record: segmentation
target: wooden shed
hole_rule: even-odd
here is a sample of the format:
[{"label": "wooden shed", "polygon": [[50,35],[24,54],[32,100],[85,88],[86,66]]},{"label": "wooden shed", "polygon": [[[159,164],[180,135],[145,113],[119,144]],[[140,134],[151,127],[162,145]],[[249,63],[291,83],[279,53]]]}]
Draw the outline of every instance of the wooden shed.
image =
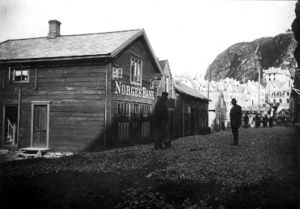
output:
[{"label": "wooden shed", "polygon": [[209,133],[208,122],[208,104],[209,100],[204,96],[195,90],[189,87],[184,84],[175,81],[174,83],[175,91],[177,96],[176,101],[175,115],[176,117],[175,122],[176,120],[175,135],[178,137],[182,137],[191,135],[204,134]]},{"label": "wooden shed", "polygon": [[67,151],[76,152],[84,150],[93,150],[113,144],[120,143],[130,140],[142,140],[150,137],[150,114],[156,98],[155,90],[150,81],[161,73],[160,67],[146,34],[143,29],[76,35],[60,35],[60,22],[52,19],[49,23],[49,33],[46,37],[10,40],[0,43],[0,120],[0,128],[1,146],[7,148],[33,148],[50,149],[54,151]]}]

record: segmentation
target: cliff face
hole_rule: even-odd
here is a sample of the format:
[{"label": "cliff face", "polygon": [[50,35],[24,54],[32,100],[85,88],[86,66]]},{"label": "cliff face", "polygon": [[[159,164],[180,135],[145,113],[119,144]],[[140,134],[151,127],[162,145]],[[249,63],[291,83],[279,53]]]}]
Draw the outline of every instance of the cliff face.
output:
[{"label": "cliff face", "polygon": [[294,53],[297,43],[294,37],[293,33],[289,32],[284,34],[280,34],[274,37],[260,38],[255,40],[251,42],[244,42],[235,44],[231,46],[223,52],[216,57],[214,61],[210,65],[207,70],[205,77],[207,79],[209,74],[212,80],[219,80],[227,77],[234,78],[240,81],[254,80],[258,80],[258,70],[268,69],[270,67],[281,67],[285,69],[290,69],[292,74],[294,73],[293,70],[296,66],[296,62],[294,58]]}]

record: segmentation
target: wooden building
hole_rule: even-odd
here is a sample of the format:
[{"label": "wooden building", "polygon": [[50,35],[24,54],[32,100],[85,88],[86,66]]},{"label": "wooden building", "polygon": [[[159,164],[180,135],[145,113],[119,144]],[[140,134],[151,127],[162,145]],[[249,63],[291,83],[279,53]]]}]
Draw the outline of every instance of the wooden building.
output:
[{"label": "wooden building", "polygon": [[169,138],[172,139],[176,138],[175,131],[175,127],[176,123],[175,118],[176,120],[175,113],[175,108],[176,96],[174,86],[174,82],[170,66],[168,60],[159,60],[159,63],[161,68],[162,74],[158,81],[159,81],[159,83],[157,89],[157,96],[160,97],[163,91],[168,93],[167,108],[168,106],[168,122],[167,126],[168,133],[167,133]]},{"label": "wooden building", "polygon": [[204,96],[195,90],[191,88],[180,82],[175,81],[174,86],[177,97],[176,99],[175,118],[176,123],[175,128],[175,137],[181,137],[200,134],[204,134],[209,133],[208,122],[208,104],[209,100]]},{"label": "wooden building", "polygon": [[156,93],[150,81],[154,79],[161,74],[161,69],[144,30],[143,29],[100,33],[73,35],[60,35],[60,22],[52,19],[49,23],[49,33],[46,37],[10,40],[0,43],[0,106],[0,128],[1,146],[7,148],[23,148],[50,149],[54,151],[69,151],[73,152],[93,150],[112,144],[125,142],[129,140],[143,140],[150,137],[150,116],[152,107],[155,102]]}]

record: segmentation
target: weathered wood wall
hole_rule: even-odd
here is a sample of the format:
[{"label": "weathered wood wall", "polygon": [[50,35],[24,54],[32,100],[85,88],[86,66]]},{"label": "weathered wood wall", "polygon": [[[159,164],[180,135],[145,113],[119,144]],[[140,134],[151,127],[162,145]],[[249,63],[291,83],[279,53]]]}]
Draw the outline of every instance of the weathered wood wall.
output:
[{"label": "weathered wood wall", "polygon": [[[56,151],[77,151],[84,150],[103,139],[104,125],[105,92],[106,88],[106,66],[102,63],[77,63],[74,62],[57,65],[51,65],[41,64],[34,66],[30,72],[30,83],[26,84],[10,83],[6,79],[0,94],[0,98],[1,104],[18,104],[18,89],[21,89],[21,105],[19,147],[23,147],[30,146],[31,122],[31,101],[50,101],[50,122],[49,147]],[[8,71],[7,67],[4,76],[8,78]],[[0,128],[2,129],[2,123]]]},{"label": "weathered wood wall", "polygon": [[[208,102],[204,100],[195,99],[192,97],[180,94],[177,99],[176,101],[175,116],[175,136],[178,137],[207,133],[208,129]],[[188,110],[190,106],[190,113]]]},{"label": "weathered wood wall", "polygon": [[[143,63],[142,78],[142,87],[146,87],[150,91],[150,80],[158,74],[158,70],[155,70],[155,65],[148,49],[143,39],[139,38],[134,42],[127,48],[122,52],[119,55],[113,62],[112,65],[114,67],[119,67],[123,68],[123,79],[115,79],[126,85],[141,87],[130,83],[130,64],[132,55],[142,59]],[[117,101],[122,101],[126,102],[143,104],[147,104],[151,105],[153,109],[155,103],[154,99],[143,98],[123,95],[117,94],[115,93],[116,87],[114,80],[113,79],[111,84],[112,88],[112,98],[111,102],[112,118],[112,123],[114,128],[112,130],[112,137],[115,141],[117,139],[116,132],[116,121],[117,119],[113,116],[116,116],[117,110]],[[137,133],[130,133],[131,139]],[[143,140],[141,137],[136,140]]]}]

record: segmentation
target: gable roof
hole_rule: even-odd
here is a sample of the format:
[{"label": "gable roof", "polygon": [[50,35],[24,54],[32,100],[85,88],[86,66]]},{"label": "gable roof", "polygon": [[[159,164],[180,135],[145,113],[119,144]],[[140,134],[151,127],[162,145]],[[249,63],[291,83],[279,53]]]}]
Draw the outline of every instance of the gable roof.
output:
[{"label": "gable roof", "polygon": [[160,60],[157,62],[159,62],[161,69],[162,73],[163,71],[164,76],[171,76],[169,77],[173,78],[172,74],[168,60]]},{"label": "gable roof", "polygon": [[128,30],[109,32],[72,35],[63,35],[53,38],[45,37],[22,39],[7,40],[7,41],[0,43],[0,62],[19,61],[48,59],[46,60],[85,58],[90,57],[114,57],[126,47],[138,38],[143,37],[149,47],[150,53],[160,72],[161,70],[153,50],[150,44],[144,29],[135,29],[133,30]]},{"label": "gable roof", "polygon": [[159,63],[161,67],[161,69],[164,69],[166,66],[167,60],[159,60]]},{"label": "gable roof", "polygon": [[199,99],[209,101],[209,99],[200,93],[193,89],[187,86],[182,83],[177,81],[178,82],[174,82],[174,86],[175,90],[179,92],[180,93],[193,97],[197,99]]}]

